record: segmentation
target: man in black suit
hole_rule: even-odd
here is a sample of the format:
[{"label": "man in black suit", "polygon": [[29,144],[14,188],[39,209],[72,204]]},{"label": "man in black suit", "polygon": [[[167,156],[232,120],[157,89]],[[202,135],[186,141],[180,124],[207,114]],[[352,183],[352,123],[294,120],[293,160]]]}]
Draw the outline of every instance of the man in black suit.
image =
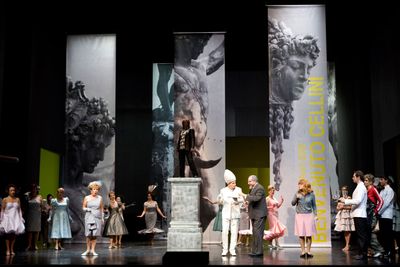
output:
[{"label": "man in black suit", "polygon": [[185,165],[185,158],[187,158],[193,177],[198,177],[197,169],[194,164],[193,159],[192,153],[195,153],[195,131],[190,128],[190,120],[182,120],[182,130],[180,131],[177,145],[177,149],[179,154],[179,169],[180,177],[184,177]]},{"label": "man in black suit", "polygon": [[250,190],[249,194],[244,198],[248,203],[248,211],[252,226],[253,230],[253,234],[251,252],[249,255],[255,257],[259,257],[263,256],[263,237],[265,226],[267,213],[266,200],[266,196],[264,187],[258,183],[258,178],[254,175],[248,176],[248,183]]}]

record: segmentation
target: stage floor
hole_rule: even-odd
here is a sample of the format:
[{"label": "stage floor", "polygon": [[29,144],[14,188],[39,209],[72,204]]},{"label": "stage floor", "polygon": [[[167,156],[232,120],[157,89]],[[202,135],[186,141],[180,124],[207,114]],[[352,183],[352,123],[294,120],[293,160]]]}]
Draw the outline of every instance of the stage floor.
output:
[{"label": "stage floor", "polygon": [[[55,264],[70,265],[162,265],[162,258],[166,251],[167,244],[165,240],[154,241],[153,245],[143,242],[128,242],[124,244],[122,248],[108,249],[108,244],[103,243],[98,245],[96,251],[100,255],[96,256],[81,256],[81,253],[86,249],[86,244],[65,244],[65,249],[60,251],[56,250],[52,248],[26,252],[19,251],[13,256],[6,256],[5,251],[1,251],[0,260],[0,264],[37,265],[51,265]],[[346,253],[341,250],[343,243],[340,241],[333,241],[333,248],[312,248],[313,258],[307,259],[300,258],[300,248],[284,248],[281,250],[272,250],[265,245],[264,253],[264,257],[254,258],[249,256],[249,247],[242,246],[238,247],[236,257],[229,256],[225,257],[221,257],[221,245],[217,244],[207,245],[203,245],[203,251],[209,251],[209,265],[314,265],[393,265],[399,263],[399,257],[397,254],[394,260],[384,259],[375,259],[371,258],[364,262],[351,258],[357,253],[356,249]],[[197,264],[194,262],[182,262],[182,265],[188,266]]]}]

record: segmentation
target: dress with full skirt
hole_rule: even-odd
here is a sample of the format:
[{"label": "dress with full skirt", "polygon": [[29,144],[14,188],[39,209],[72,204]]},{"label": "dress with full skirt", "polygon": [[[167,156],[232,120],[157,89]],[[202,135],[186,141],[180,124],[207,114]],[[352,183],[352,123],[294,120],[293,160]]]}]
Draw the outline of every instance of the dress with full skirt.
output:
[{"label": "dress with full skirt", "polygon": [[355,231],[355,228],[354,221],[351,215],[351,211],[350,210],[342,209],[343,210],[339,210],[336,216],[335,221],[335,226],[334,230],[339,232],[346,231]]},{"label": "dress with full skirt", "polygon": [[269,229],[264,231],[264,234],[263,239],[266,240],[270,240],[281,237],[285,234],[286,226],[281,223],[278,218],[278,205],[279,205],[278,201],[274,198],[267,197],[267,207],[268,213],[267,220],[268,218]]},{"label": "dress with full skirt", "polygon": [[144,206],[146,209],[145,217],[146,229],[144,229],[137,232],[140,234],[147,234],[158,233],[162,233],[165,231],[164,230],[156,228],[155,226],[157,221],[157,206],[158,208],[157,202],[153,201],[154,202],[146,202],[145,201]]},{"label": "dress with full skirt", "polygon": [[125,235],[127,235],[128,231],[120,212],[119,211],[119,206],[115,207],[109,207],[109,209],[110,215],[105,224],[104,229],[103,236]]},{"label": "dress with full skirt", "polygon": [[68,239],[72,238],[71,231],[70,220],[69,211],[68,213],[69,205],[69,199],[65,196],[61,202],[56,199],[52,199],[51,202],[52,209],[51,224],[52,224],[50,238],[55,239]]},{"label": "dress with full skirt", "polygon": [[16,201],[14,202],[7,202],[4,211],[2,211],[0,223],[0,234],[14,234],[19,235],[24,233],[25,231],[24,220],[22,216],[20,205]]}]

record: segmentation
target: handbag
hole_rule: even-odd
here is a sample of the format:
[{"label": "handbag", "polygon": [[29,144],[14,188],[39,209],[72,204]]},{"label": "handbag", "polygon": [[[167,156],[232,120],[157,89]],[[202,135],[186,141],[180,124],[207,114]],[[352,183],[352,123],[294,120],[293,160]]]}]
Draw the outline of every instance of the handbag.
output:
[{"label": "handbag", "polygon": [[89,230],[92,231],[96,230],[97,228],[97,224],[95,223],[89,223]]}]

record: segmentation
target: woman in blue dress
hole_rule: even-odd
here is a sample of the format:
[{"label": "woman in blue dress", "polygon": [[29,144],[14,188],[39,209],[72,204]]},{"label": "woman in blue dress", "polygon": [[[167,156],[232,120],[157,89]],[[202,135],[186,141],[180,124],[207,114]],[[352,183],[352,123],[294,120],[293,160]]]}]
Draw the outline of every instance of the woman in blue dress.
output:
[{"label": "woman in blue dress", "polygon": [[51,205],[52,207],[50,211],[49,221],[51,222],[51,231],[50,238],[55,240],[55,250],[60,250],[64,248],[61,245],[61,239],[68,239],[72,238],[71,232],[69,211],[69,198],[64,196],[64,189],[60,187],[57,191],[57,198],[51,200]]}]

